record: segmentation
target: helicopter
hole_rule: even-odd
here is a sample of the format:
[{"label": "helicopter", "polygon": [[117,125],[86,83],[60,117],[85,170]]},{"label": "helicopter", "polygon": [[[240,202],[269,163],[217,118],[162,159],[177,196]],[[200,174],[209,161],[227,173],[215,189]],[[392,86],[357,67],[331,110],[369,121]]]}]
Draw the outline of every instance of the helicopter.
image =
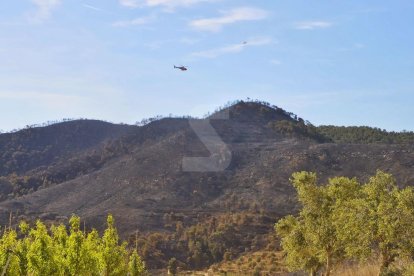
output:
[{"label": "helicopter", "polygon": [[174,68],[177,69],[181,70],[182,71],[186,71],[189,69],[187,67],[183,66],[175,66],[174,64]]}]

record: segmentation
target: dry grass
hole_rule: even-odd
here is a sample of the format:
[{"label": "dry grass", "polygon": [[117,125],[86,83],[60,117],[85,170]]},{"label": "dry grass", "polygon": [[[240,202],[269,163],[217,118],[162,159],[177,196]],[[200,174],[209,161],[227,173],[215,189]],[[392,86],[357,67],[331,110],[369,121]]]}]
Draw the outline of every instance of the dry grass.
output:
[{"label": "dry grass", "polygon": [[357,265],[350,265],[338,268],[333,274],[333,275],[338,276],[356,276],[354,275],[363,276],[377,276],[379,272],[379,265],[374,263],[367,263],[369,264]]},{"label": "dry grass", "polygon": [[[283,258],[281,252],[261,251],[248,253],[238,258],[228,261],[224,261],[219,264],[213,265],[210,270],[210,274],[204,274],[206,275],[249,276],[254,275],[254,271],[256,270],[260,271],[260,276],[291,275],[308,275],[305,273],[288,273],[286,268],[283,263]],[[379,265],[376,260],[372,260],[366,263],[360,264],[351,262],[337,267],[332,273],[333,276],[377,276],[379,272]],[[199,274],[191,274],[195,276]]]},{"label": "dry grass", "polygon": [[[277,275],[308,275],[304,273],[287,273],[287,269],[283,264],[281,252],[257,251],[259,252],[249,253],[236,259],[211,266],[210,273],[205,275],[247,276],[251,276],[257,268],[261,275],[265,276],[270,275],[272,276]],[[377,276],[379,272],[379,264],[374,260],[364,264],[350,263],[342,265],[335,269],[332,274],[334,276]]]},{"label": "dry grass", "polygon": [[286,270],[282,262],[282,255],[280,252],[266,251],[259,251],[255,252],[250,252],[243,255],[237,258],[228,261],[224,261],[218,264],[213,265],[211,268],[213,275],[242,276],[249,276],[254,275],[254,272],[259,273],[264,276],[271,275],[282,275],[286,274]]}]

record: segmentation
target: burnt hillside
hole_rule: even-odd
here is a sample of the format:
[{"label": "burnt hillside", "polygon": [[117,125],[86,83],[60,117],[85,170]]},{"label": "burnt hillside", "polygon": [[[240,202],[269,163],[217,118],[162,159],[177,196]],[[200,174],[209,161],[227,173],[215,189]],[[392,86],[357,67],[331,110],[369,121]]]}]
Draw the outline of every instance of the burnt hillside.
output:
[{"label": "burnt hillside", "polygon": [[[290,175],[294,172],[304,170],[317,171],[322,179],[337,175],[354,176],[363,179],[381,169],[395,175],[401,185],[410,185],[414,183],[414,147],[410,144],[333,144],[332,139],[304,120],[277,107],[255,102],[239,102],[231,106],[221,109],[209,117],[212,126],[231,153],[229,164],[225,170],[216,172],[187,172],[182,169],[183,157],[207,157],[211,154],[194,129],[194,123],[205,124],[205,120],[190,121],[186,119],[172,118],[161,119],[140,127],[110,126],[106,131],[90,133],[91,126],[81,131],[70,130],[77,124],[68,125],[66,138],[57,139],[63,135],[63,130],[36,130],[37,134],[31,140],[29,132],[13,134],[15,138],[1,144],[9,154],[0,160],[0,167],[5,166],[13,152],[19,149],[18,140],[33,151],[46,148],[52,143],[55,154],[36,165],[30,158],[22,158],[32,165],[20,167],[18,162],[0,178],[4,201],[0,203],[2,223],[7,223],[10,211],[19,217],[30,220],[40,217],[51,222],[60,220],[74,213],[85,219],[87,226],[101,228],[108,212],[115,216],[121,234],[126,238],[139,230],[143,256],[152,267],[163,267],[170,257],[176,256],[183,265],[192,268],[205,267],[222,259],[226,250],[235,256],[244,252],[257,250],[266,245],[271,244],[273,224],[277,218],[288,213],[294,213],[297,207],[294,191],[289,182]],[[205,254],[207,262],[200,263],[198,253]],[[225,248],[216,248],[222,242],[227,244]],[[231,233],[237,233],[237,241],[231,237]],[[214,137],[206,137],[207,141],[216,141]],[[37,156],[44,156],[40,151]]]},{"label": "burnt hillside", "polygon": [[0,158],[0,177],[13,173],[21,174],[38,167],[48,165],[59,159],[70,156],[84,150],[95,147],[105,141],[118,138],[123,135],[132,132],[135,128],[134,126],[118,125],[95,120],[77,120],[73,121],[65,122],[55,124],[45,127],[38,127],[28,128],[12,133],[0,134],[0,147],[1,151]]}]

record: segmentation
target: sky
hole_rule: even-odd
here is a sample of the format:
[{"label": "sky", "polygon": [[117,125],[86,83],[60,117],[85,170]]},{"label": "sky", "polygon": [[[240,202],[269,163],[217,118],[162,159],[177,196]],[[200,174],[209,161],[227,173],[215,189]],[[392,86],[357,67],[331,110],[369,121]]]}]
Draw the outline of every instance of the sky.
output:
[{"label": "sky", "polygon": [[[317,125],[367,125],[392,130],[413,130],[414,107],[414,2],[410,0],[359,0],[291,1],[269,0],[95,0],[3,0],[0,4],[0,129],[7,131],[27,125],[66,118],[83,118],[100,119],[118,123],[134,123],[144,118],[168,114],[201,116],[230,101],[249,98],[266,101],[290,111]],[[186,65],[189,70],[185,72],[175,69],[173,65]]]}]

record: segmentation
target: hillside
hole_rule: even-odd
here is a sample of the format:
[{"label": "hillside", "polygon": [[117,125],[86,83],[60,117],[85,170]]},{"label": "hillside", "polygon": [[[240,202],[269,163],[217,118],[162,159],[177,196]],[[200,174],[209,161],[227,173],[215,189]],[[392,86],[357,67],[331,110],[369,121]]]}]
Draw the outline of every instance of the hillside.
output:
[{"label": "hillside", "polygon": [[105,141],[118,138],[123,135],[131,132],[136,127],[123,125],[116,125],[100,121],[92,120],[77,120],[73,121],[59,123],[44,127],[27,128],[13,133],[0,134],[0,147],[2,151],[0,158],[0,175],[6,175],[12,173],[20,174],[39,167],[48,165],[59,159],[73,155],[79,152],[96,146]]},{"label": "hillside", "polygon": [[0,192],[0,198],[20,195],[37,190],[40,186],[49,186],[75,177],[81,172],[90,171],[92,166],[97,166],[97,160],[90,155],[85,156],[85,152],[103,152],[102,148],[109,143],[125,135],[130,134],[137,130],[136,126],[118,125],[96,120],[76,120],[63,122],[44,127],[27,128],[13,133],[0,134],[0,146],[2,150],[0,156],[0,181],[2,185]]},{"label": "hillside", "polygon": [[[19,217],[31,220],[40,217],[51,222],[63,220],[74,212],[84,218],[86,226],[101,228],[108,212],[115,216],[121,235],[134,240],[137,230],[141,253],[151,268],[163,268],[170,257],[177,257],[182,267],[189,268],[205,268],[226,258],[230,259],[259,250],[277,248],[278,243],[272,234],[274,222],[282,216],[298,210],[294,191],[289,182],[289,178],[293,172],[304,170],[317,171],[322,179],[337,175],[356,176],[363,179],[380,169],[392,173],[403,185],[411,185],[414,181],[414,148],[413,144],[388,143],[344,143],[337,134],[333,135],[314,126],[293,114],[268,104],[255,102],[238,102],[215,112],[209,118],[212,126],[232,154],[226,170],[215,172],[184,171],[182,166],[184,157],[208,157],[210,153],[200,139],[199,132],[194,131],[194,125],[206,125],[207,119],[190,120],[179,118],[164,118],[141,127],[109,125],[94,121],[70,122],[44,128],[0,135],[0,146],[6,154],[0,159],[2,200],[0,217],[2,224],[7,223],[11,211]],[[226,150],[206,128],[207,137],[200,137],[224,151],[213,153],[220,156]],[[17,158],[19,152],[26,153]]]}]

